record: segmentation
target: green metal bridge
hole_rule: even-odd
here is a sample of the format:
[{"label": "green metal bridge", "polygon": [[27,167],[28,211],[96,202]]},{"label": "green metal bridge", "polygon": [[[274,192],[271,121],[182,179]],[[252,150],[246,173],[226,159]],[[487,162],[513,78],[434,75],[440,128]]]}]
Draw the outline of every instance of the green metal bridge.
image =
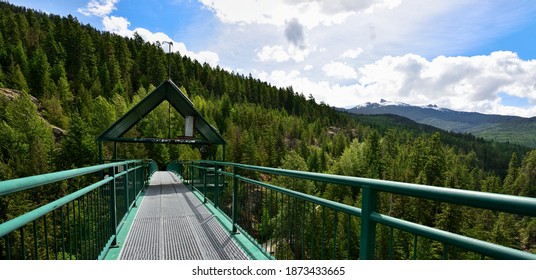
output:
[{"label": "green metal bridge", "polygon": [[[530,218],[536,217],[536,198],[522,197],[412,184],[231,163],[225,161],[225,140],[199,113],[190,101],[171,80],[163,83],[99,136],[99,162],[103,162],[103,142],[113,142],[112,159],[109,163],[0,182],[0,196],[7,197],[19,193],[35,196],[60,186],[71,185],[76,191],[42,204],[29,212],[15,215],[8,213],[8,219],[0,224],[0,259],[289,259],[385,259],[408,258],[421,259],[418,248],[424,243],[435,250],[440,250],[442,259],[459,258],[461,250],[469,258],[520,259],[536,259],[536,255],[517,248],[510,248],[413,222],[382,212],[379,204],[382,196],[395,196],[407,199],[422,199],[438,203],[448,203],[462,210],[478,208]],[[165,171],[159,171],[155,161],[117,160],[117,142],[125,143],[182,144],[207,147],[207,158],[215,159],[216,145],[223,145],[223,161],[207,160],[169,163]],[[186,119],[185,136],[165,139],[143,138],[122,138],[125,133],[165,100]],[[299,187],[308,184],[350,189],[359,199],[357,205],[349,205],[300,192]],[[401,257],[396,249],[401,236],[412,241],[404,243],[406,255]]]},{"label": "green metal bridge", "polygon": [[[383,193],[420,198],[530,217],[536,217],[536,199],[403,183],[246,165],[226,162],[210,161],[173,162],[168,165],[168,171],[157,171],[156,163],[130,160],[117,162],[0,182],[0,195],[4,196],[16,192],[52,187],[59,182],[83,177],[90,184],[73,193],[0,224],[0,250],[7,259],[339,259],[375,259],[378,255],[376,234],[380,225],[389,228],[390,257],[393,257],[393,236],[400,232],[413,235],[415,252],[419,240],[428,239],[441,244],[444,249],[443,257],[449,260],[450,250],[466,250],[485,258],[504,259],[536,259],[536,255],[513,248],[509,248],[403,220],[378,212],[378,194]],[[333,184],[343,187],[356,188],[362,192],[362,200],[360,208],[316,197],[253,179],[278,175],[287,178]],[[348,226],[341,229],[339,221]]]}]

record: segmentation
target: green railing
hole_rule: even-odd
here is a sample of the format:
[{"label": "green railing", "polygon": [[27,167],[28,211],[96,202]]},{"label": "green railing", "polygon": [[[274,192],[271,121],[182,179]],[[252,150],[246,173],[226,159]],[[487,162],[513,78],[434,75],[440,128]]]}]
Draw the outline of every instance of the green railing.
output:
[{"label": "green railing", "polygon": [[[536,198],[530,198],[386,181],[326,174],[297,171],[212,161],[195,161],[182,164],[176,163],[170,168],[182,176],[188,186],[204,195],[206,202],[211,203],[225,214],[233,224],[233,232],[243,234],[256,243],[267,256],[278,259],[373,259],[379,257],[377,234],[381,226],[387,239],[381,241],[389,244],[388,258],[392,258],[395,236],[412,235],[413,258],[417,258],[417,248],[422,239],[434,241],[433,246],[442,246],[442,258],[447,259],[451,258],[451,251],[464,250],[485,258],[508,259],[536,259],[534,254],[408,221],[380,213],[378,203],[380,194],[395,195],[444,203],[454,204],[458,207],[468,207],[485,209],[529,217],[536,217]],[[354,192],[359,192],[360,208],[306,194],[299,190],[304,184],[333,185],[350,187]],[[265,183],[266,181],[283,182],[286,187]]]},{"label": "green railing", "polygon": [[177,175],[181,177],[183,177],[183,172],[182,168],[183,166],[182,162],[176,161],[171,161],[167,166],[167,171],[171,171],[175,173]]},{"label": "green railing", "polygon": [[0,182],[0,196],[5,198],[25,192],[38,193],[41,188],[66,188],[74,190],[66,195],[60,194],[50,202],[47,201],[35,209],[0,224],[0,259],[102,259],[110,247],[116,245],[116,235],[122,226],[124,220],[131,208],[135,206],[137,198],[146,186],[150,177],[156,170],[156,165],[153,161],[146,163],[140,160],[130,160],[28,177]]}]

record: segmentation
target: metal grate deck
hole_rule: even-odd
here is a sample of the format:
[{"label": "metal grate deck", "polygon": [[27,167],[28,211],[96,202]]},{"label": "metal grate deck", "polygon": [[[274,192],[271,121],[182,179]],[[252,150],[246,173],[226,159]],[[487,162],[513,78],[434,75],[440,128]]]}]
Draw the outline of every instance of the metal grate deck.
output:
[{"label": "metal grate deck", "polygon": [[128,260],[219,260],[240,260],[247,259],[246,255],[235,242],[230,235],[218,222],[193,193],[192,194],[172,172],[157,172],[153,176],[120,254],[119,259]]}]

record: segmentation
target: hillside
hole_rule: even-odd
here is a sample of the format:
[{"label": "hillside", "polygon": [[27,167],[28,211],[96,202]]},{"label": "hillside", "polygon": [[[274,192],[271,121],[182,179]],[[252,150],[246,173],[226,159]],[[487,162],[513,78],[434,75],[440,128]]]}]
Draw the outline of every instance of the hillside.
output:
[{"label": "hillside", "polygon": [[494,115],[490,115],[472,112],[461,112],[438,107],[433,105],[429,105],[424,107],[385,101],[379,103],[369,103],[349,109],[340,109],[351,113],[364,115],[391,114],[402,116],[410,119],[419,123],[426,124],[448,131],[463,133],[470,133],[483,138],[496,141],[513,143],[527,146],[536,149],[536,117],[530,118],[525,118],[513,116]]}]

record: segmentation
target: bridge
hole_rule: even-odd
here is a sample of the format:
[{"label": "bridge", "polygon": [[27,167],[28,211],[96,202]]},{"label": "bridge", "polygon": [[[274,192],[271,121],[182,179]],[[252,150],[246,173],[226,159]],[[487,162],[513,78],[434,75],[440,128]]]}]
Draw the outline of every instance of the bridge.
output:
[{"label": "bridge", "polygon": [[[98,137],[100,164],[69,170],[4,181],[0,181],[0,196],[7,197],[22,193],[37,196],[44,191],[64,185],[77,185],[76,191],[39,205],[31,211],[10,216],[0,226],[0,259],[93,259],[106,260],[117,259],[134,260],[187,259],[237,260],[254,259],[303,259],[307,260],[342,259],[422,259],[422,243],[431,250],[440,251],[443,259],[469,258],[474,259],[536,259],[536,255],[518,248],[512,248],[402,219],[382,210],[379,204],[381,196],[394,196],[410,199],[421,199],[437,203],[447,203],[463,210],[478,208],[530,218],[536,217],[536,198],[523,197],[413,184],[241,164],[216,159],[214,145],[222,145],[225,155],[225,142],[215,129],[203,119],[190,102],[171,81],[166,81]],[[207,160],[171,161],[163,171],[152,160],[122,160],[117,158],[114,144],[113,158],[107,161],[103,160],[103,142],[121,142],[200,145],[208,147]],[[188,120],[184,137],[172,139],[124,138],[121,136],[165,99]],[[356,204],[348,204],[329,200],[299,191],[306,184],[344,189],[349,189],[359,197]],[[406,246],[405,256],[396,249],[401,236],[410,241]]]}]

